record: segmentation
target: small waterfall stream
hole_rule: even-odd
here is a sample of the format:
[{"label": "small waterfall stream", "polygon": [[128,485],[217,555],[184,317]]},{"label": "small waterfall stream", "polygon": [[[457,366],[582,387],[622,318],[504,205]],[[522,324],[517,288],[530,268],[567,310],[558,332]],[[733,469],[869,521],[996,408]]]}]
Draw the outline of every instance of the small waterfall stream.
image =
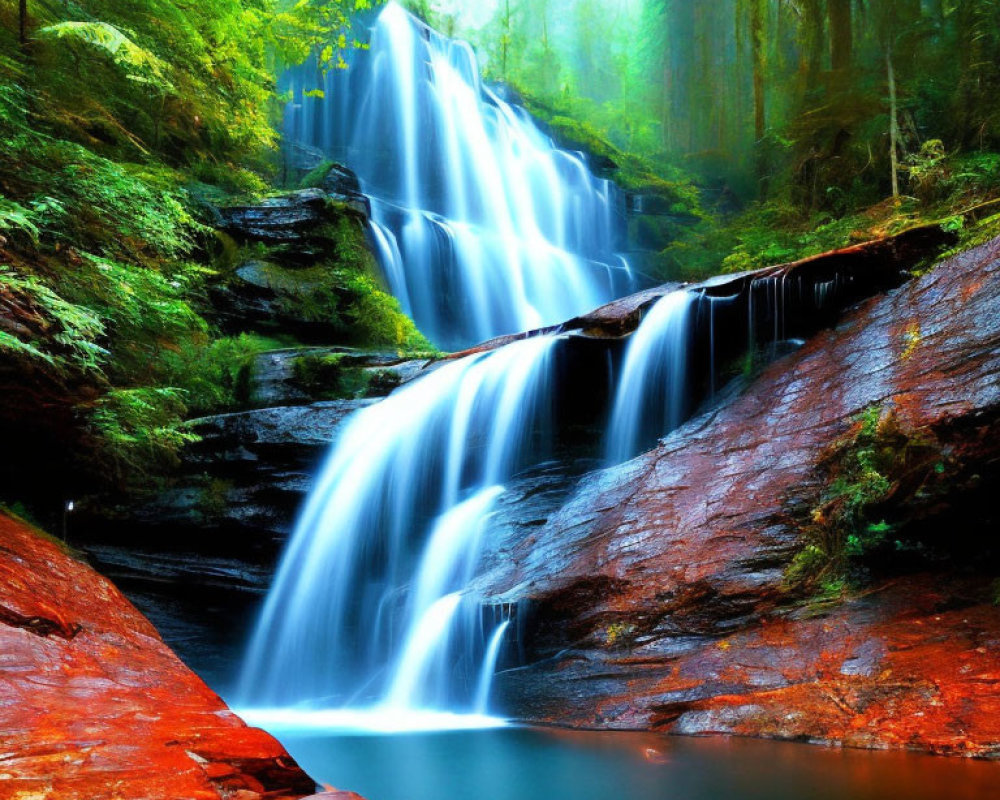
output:
[{"label": "small waterfall stream", "polygon": [[372,203],[372,234],[390,289],[425,334],[440,347],[458,350],[489,338],[559,323],[631,291],[633,279],[627,263],[616,251],[624,247],[624,200],[614,184],[591,174],[582,155],[557,149],[523,110],[507,103],[480,82],[476,57],[468,43],[451,40],[426,27],[392,1],[375,20],[369,50],[350,53],[350,68],[320,75],[315,68],[294,69],[284,81],[295,99],[286,107],[286,139],[321,149],[354,169]]},{"label": "small waterfall stream", "polygon": [[486,354],[446,363],[379,403],[356,412],[343,431],[300,518],[270,592],[248,653],[238,698],[243,706],[310,709],[363,708],[401,719],[414,712],[430,710],[484,714],[505,621],[485,619],[479,607],[461,595],[475,568],[480,540],[504,483],[532,454],[544,451],[546,432],[551,430],[551,357],[557,338],[537,336]]},{"label": "small waterfall stream", "polygon": [[637,454],[642,446],[679,425],[688,411],[689,393],[687,374],[689,339],[691,334],[690,317],[697,296],[690,292],[681,290],[666,295],[653,306],[630,341],[616,394],[606,445],[608,460],[612,463],[621,462]]}]

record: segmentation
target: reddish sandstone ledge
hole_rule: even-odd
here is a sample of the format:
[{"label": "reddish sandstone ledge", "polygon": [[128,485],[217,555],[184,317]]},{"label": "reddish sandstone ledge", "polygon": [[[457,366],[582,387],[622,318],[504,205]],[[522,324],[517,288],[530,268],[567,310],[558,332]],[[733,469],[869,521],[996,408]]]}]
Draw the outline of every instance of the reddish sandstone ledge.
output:
[{"label": "reddish sandstone ledge", "polygon": [[[972,554],[995,552],[995,491],[1000,453],[1000,238],[947,261],[892,293],[869,300],[787,357],[770,365],[745,389],[673,432],[648,454],[585,477],[573,496],[543,524],[513,529],[508,538],[494,537],[480,586],[484,594],[505,603],[532,602],[523,638],[531,648],[528,666],[498,674],[495,691],[502,708],[521,719],[581,727],[659,730],[687,734],[736,734],[1000,758],[1000,607],[995,606],[995,567]],[[864,593],[837,606],[811,603],[787,586],[787,569],[806,541],[803,534],[833,479],[826,460],[831,447],[860,428],[859,415],[873,407],[940,449],[940,471],[907,474],[882,512],[918,531],[927,547],[962,557],[919,562],[934,575],[907,574],[916,562],[892,553],[889,586],[875,576]]]},{"label": "reddish sandstone ledge", "polygon": [[263,798],[289,800],[314,793],[316,785],[269,734],[245,725],[163,642],[153,627],[108,581],[21,522],[0,513],[0,797],[55,798],[62,800],[177,800],[257,800]]}]

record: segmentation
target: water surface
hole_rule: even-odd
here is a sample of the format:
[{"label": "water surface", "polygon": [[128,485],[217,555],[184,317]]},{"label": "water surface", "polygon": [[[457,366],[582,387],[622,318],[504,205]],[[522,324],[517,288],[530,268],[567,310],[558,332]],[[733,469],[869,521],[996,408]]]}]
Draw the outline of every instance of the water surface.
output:
[{"label": "water surface", "polygon": [[288,750],[313,777],[334,787],[356,791],[370,800],[983,800],[1000,796],[1000,764],[902,753],[872,752],[756,740],[692,739],[637,733],[597,733],[509,727],[490,730],[389,735],[318,735],[314,732],[277,732]]}]

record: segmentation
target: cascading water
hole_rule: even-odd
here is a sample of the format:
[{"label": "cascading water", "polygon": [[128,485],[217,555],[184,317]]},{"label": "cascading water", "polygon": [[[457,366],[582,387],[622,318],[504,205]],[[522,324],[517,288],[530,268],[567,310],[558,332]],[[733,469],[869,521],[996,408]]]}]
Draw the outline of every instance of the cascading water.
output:
[{"label": "cascading water", "polygon": [[689,395],[687,376],[691,310],[696,300],[696,294],[681,290],[666,295],[653,306],[630,341],[616,394],[607,440],[607,454],[609,461],[616,463],[629,459],[661,435],[680,425],[685,417]]},{"label": "cascading water", "polygon": [[[370,50],[352,52],[350,68],[320,75],[315,68],[292,70],[285,80],[295,99],[287,106],[286,139],[319,148],[355,170],[372,205],[372,236],[391,290],[424,333],[440,347],[458,349],[495,336],[556,324],[629,292],[633,281],[626,261],[615,252],[624,244],[624,200],[613,183],[592,176],[581,155],[557,149],[523,110],[507,103],[480,83],[475,54],[467,43],[443,38],[391,1],[379,15],[372,30]],[[323,98],[312,91],[322,86]]]},{"label": "cascading water", "polygon": [[549,430],[552,398],[549,384],[554,337],[538,337],[514,343],[494,352],[447,363],[377,404],[357,412],[344,429],[306,506],[282,562],[254,636],[243,673],[239,701],[249,707],[328,709],[340,707],[372,707],[402,723],[410,712],[431,709],[483,714],[505,624],[499,619],[490,630],[477,604],[465,600],[462,593],[476,564],[480,541],[503,484],[530,455],[542,451],[535,440]]}]

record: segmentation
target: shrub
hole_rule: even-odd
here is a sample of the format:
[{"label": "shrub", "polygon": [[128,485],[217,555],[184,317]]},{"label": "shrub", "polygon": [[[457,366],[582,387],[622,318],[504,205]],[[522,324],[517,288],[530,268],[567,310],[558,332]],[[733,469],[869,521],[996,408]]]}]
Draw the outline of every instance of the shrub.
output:
[{"label": "shrub", "polygon": [[832,580],[844,575],[851,560],[864,561],[870,555],[893,545],[900,549],[906,545],[891,538],[897,526],[885,519],[890,498],[900,504],[915,495],[928,479],[943,473],[945,469],[938,446],[918,433],[904,431],[894,413],[873,405],[857,416],[852,432],[834,444],[823,459],[822,466],[827,474],[828,482],[804,524],[805,544],[786,570],[788,584],[815,583],[821,579]]},{"label": "shrub", "polygon": [[128,487],[148,481],[150,477],[167,471],[177,464],[182,446],[198,439],[196,435],[183,429],[182,421],[187,410],[182,399],[182,392],[174,388],[113,389],[98,402],[91,419],[94,430],[99,436],[101,445],[99,456],[108,472],[121,487]]},{"label": "shrub", "polygon": [[366,392],[372,376],[364,369],[351,364],[351,360],[346,354],[342,354],[306,355],[295,360],[293,368],[296,382],[302,389],[312,396],[322,399],[335,399],[361,396]]}]

